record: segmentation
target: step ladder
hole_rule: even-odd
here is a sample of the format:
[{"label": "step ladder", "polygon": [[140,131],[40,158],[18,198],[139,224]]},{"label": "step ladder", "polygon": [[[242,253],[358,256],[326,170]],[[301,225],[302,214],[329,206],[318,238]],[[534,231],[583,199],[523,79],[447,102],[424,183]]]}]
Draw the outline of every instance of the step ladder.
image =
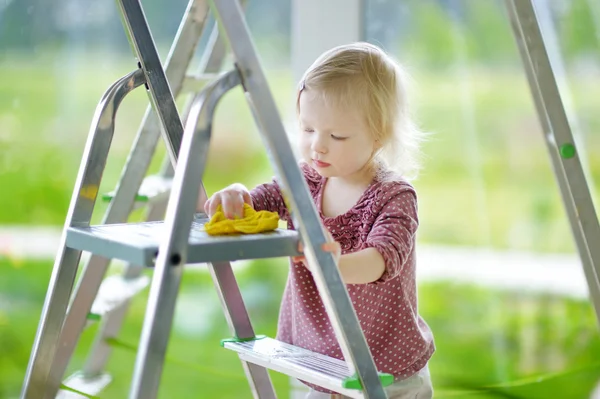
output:
[{"label": "step ladder", "polygon": [[[164,69],[161,64],[139,0],[118,0],[125,27],[138,60],[138,69],[112,84],[98,104],[86,145],[23,387],[21,397],[30,399],[69,397],[72,393],[58,390],[80,334],[87,324],[104,319],[90,357],[83,370],[68,378],[65,385],[94,396],[110,382],[110,376],[103,371],[109,352],[106,338],[114,337],[122,324],[129,300],[149,283],[141,273],[144,267],[154,269],[129,398],[156,398],[183,268],[186,263],[207,263],[220,298],[233,338],[223,342],[224,347],[238,352],[255,398],[276,398],[267,367],[357,398],[386,398],[382,382],[390,384],[389,376],[377,372],[351,303],[332,256],[320,249],[326,237],[302,174],[296,162],[255,51],[239,4],[234,0],[218,0],[212,3],[212,12],[233,53],[235,65],[231,71],[218,75],[225,52],[217,29],[212,31],[199,76],[191,78],[185,75],[209,13],[206,1],[191,0]],[[210,237],[201,230],[208,216],[195,213],[196,204],[206,198],[202,182],[215,108],[222,95],[239,85],[243,88],[292,211],[297,231],[278,230],[272,233],[234,237]],[[308,262],[315,266],[314,274],[346,361],[334,359],[264,337],[255,335],[229,261],[298,255],[297,247],[301,237]],[[89,226],[114,131],[114,119],[120,103],[129,92],[142,85],[146,87],[152,107],[147,112],[116,190],[104,197],[111,202],[101,225]],[[160,176],[144,178],[161,132],[166,143],[169,157]],[[175,104],[175,96],[187,86],[203,89],[194,95],[184,115],[185,129]],[[125,223],[131,210],[143,202],[149,202],[148,222]],[[111,258],[128,262],[124,275],[104,278]],[[93,254],[85,265],[69,306],[79,262],[83,251]],[[201,81],[205,74],[213,75],[208,85]],[[157,220],[166,211],[164,221]]]},{"label": "step ladder", "polygon": [[[138,69],[119,80],[108,89],[97,107],[85,150],[20,398],[67,398],[70,393],[58,389],[82,329],[91,322],[104,320],[85,368],[65,381],[66,385],[88,394],[97,395],[111,380],[103,371],[110,349],[105,341],[118,333],[131,298],[150,283],[141,273],[145,267],[155,268],[129,398],[156,398],[180,280],[184,264],[207,262],[234,339],[222,341],[223,346],[238,353],[255,398],[276,398],[267,370],[272,369],[356,398],[385,398],[386,376],[377,373],[343,284],[330,254],[318,250],[326,238],[303,178],[296,164],[253,46],[239,4],[234,0],[215,0],[211,8],[231,46],[236,68],[218,76],[225,51],[217,30],[204,29],[209,9],[205,1],[191,0],[163,71],[155,48],[139,0],[118,0],[126,29],[139,62]],[[206,198],[201,180],[206,159],[213,112],[221,96],[239,84],[243,87],[280,182],[286,194],[299,233],[282,230],[255,236],[210,238],[200,231],[207,215],[193,213],[199,196]],[[229,262],[234,260],[296,255],[300,236],[305,244],[305,251],[347,363],[264,337],[255,335]],[[599,252],[600,228],[542,38],[532,0],[505,0],[544,131],[545,138],[582,261],[596,312],[600,317]],[[145,84],[152,106],[146,113],[116,191],[104,197],[111,202],[101,225],[89,225],[114,130],[114,118],[120,103],[129,92]],[[169,155],[159,175],[144,179],[162,129]],[[185,75],[202,31],[211,36],[197,75]],[[184,111],[185,130],[173,100],[178,94],[199,89]],[[147,223],[125,223],[132,209],[148,203]],[[123,275],[104,278],[111,258],[129,262]],[[93,254],[83,269],[69,307],[69,301],[82,251]]]}]

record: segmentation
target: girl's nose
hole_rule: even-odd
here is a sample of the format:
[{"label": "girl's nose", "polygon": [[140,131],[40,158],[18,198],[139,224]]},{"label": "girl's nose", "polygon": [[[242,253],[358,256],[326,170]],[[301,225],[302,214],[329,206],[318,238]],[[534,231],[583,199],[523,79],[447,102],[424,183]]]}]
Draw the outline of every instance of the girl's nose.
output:
[{"label": "girl's nose", "polygon": [[315,136],[314,134],[314,138],[312,141],[311,148],[314,152],[319,153],[326,153],[327,149],[323,139],[319,136],[321,135],[316,134]]}]

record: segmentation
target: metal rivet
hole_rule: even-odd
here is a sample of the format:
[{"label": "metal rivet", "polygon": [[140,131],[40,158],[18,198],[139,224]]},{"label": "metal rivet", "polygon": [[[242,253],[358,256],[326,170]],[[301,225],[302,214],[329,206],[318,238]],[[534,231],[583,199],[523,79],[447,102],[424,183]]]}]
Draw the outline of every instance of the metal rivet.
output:
[{"label": "metal rivet", "polygon": [[180,264],[181,260],[181,256],[178,254],[173,254],[170,259],[172,265],[176,265]]}]

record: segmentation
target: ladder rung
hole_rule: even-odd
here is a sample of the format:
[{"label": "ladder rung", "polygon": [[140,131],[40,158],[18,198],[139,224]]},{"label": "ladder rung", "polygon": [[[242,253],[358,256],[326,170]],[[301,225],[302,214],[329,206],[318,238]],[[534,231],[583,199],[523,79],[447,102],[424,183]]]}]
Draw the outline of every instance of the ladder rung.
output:
[{"label": "ladder rung", "polygon": [[[153,266],[157,255],[160,241],[164,236],[165,230],[164,221],[100,225],[85,227],[71,227],[67,229],[67,246],[76,249],[89,252],[111,259],[118,259],[142,266]],[[209,220],[205,217],[195,219],[192,225],[187,256],[187,263],[197,263],[293,256],[300,255],[297,251],[299,237],[296,231],[279,229],[272,232],[257,234],[218,236],[209,236],[203,229],[203,225]]]},{"label": "ladder rung", "polygon": [[[136,208],[151,202],[157,201],[168,198],[172,185],[172,177],[165,177],[157,175],[150,175],[144,179],[137,194],[135,199],[136,203]],[[109,202],[114,198],[115,192],[114,190],[102,196],[103,201]]]},{"label": "ladder rung", "polygon": [[100,319],[132,298],[148,286],[150,281],[149,277],[144,275],[131,279],[127,279],[119,275],[114,275],[106,278],[101,285],[97,296],[92,306],[88,319],[90,321],[95,321]]},{"label": "ladder rung", "polygon": [[[223,347],[237,352],[242,360],[259,365],[340,393],[353,398],[363,398],[364,396],[361,390],[346,388],[347,384],[353,384],[355,380],[354,376],[350,374],[346,363],[342,360],[337,359],[288,344],[271,338],[266,337],[244,342],[235,342],[224,340]],[[382,383],[388,386],[394,378],[389,375],[382,375]]]},{"label": "ladder rung", "polygon": [[[64,383],[65,386],[86,394],[89,396],[93,396],[97,395],[113,380],[109,374],[105,373],[92,377],[86,378],[80,370],[69,377]],[[87,397],[71,391],[64,390],[60,390],[56,398],[59,399],[84,399]]]}]

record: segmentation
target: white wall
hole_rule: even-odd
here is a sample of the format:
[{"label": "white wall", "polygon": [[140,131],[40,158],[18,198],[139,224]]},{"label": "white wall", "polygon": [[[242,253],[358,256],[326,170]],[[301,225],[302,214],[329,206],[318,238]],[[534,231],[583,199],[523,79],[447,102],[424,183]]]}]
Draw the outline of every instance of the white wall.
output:
[{"label": "white wall", "polygon": [[321,53],[337,45],[358,41],[363,38],[362,19],[362,0],[292,0],[292,9],[291,50],[293,78],[297,83],[305,71]]}]

